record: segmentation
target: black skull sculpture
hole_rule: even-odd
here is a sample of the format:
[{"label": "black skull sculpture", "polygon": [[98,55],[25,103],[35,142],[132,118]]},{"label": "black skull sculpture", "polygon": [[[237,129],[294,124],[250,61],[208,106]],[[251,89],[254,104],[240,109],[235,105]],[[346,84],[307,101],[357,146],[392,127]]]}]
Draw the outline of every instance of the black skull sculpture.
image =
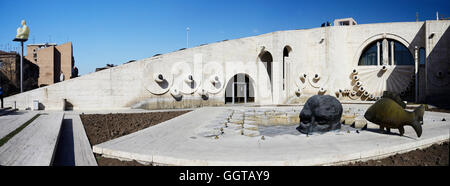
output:
[{"label": "black skull sculpture", "polygon": [[327,95],[316,95],[309,98],[306,103],[299,116],[300,118],[300,125],[297,130],[305,134],[309,134],[315,132],[324,133],[333,130],[340,129],[341,125],[340,121],[343,111],[341,103],[334,97]]}]

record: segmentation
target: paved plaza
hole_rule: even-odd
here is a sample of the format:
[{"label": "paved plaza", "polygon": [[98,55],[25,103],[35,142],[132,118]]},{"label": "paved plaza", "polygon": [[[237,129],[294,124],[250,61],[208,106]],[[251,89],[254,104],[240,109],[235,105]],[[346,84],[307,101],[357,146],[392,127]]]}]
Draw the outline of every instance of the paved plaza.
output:
[{"label": "paved plaza", "polygon": [[[143,162],[166,165],[296,165],[330,165],[344,163],[351,161],[378,158],[429,146],[435,143],[444,141],[449,139],[450,122],[448,121],[450,114],[434,112],[425,112],[422,136],[418,139],[412,127],[405,127],[405,136],[399,136],[397,129],[392,129],[390,134],[382,134],[378,132],[378,126],[369,122],[367,130],[357,130],[344,125],[340,131],[317,134],[307,136],[296,131],[292,125],[286,125],[285,129],[292,129],[288,133],[283,129],[278,129],[280,134],[273,133],[262,138],[261,132],[270,133],[270,128],[252,125],[227,123],[228,119],[233,112],[240,111],[244,112],[277,110],[294,112],[302,107],[204,107],[152,127],[94,146],[93,151],[104,156],[118,158],[124,160],[135,160]],[[367,105],[354,106],[354,110],[362,112]]]}]

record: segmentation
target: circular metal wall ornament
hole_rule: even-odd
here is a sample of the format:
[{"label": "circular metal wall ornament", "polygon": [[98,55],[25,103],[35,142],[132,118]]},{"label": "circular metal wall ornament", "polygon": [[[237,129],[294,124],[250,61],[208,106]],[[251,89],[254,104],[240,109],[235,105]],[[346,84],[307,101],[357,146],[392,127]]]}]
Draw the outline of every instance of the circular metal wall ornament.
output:
[{"label": "circular metal wall ornament", "polygon": [[206,90],[208,93],[212,94],[216,94],[220,92],[222,92],[221,91],[225,85],[225,78],[222,65],[216,62],[209,62],[209,63],[203,65],[203,77],[205,77],[205,83],[202,84],[202,88]]},{"label": "circular metal wall ornament", "polygon": [[326,88],[322,87],[319,88],[319,93],[325,93],[327,91]]},{"label": "circular metal wall ornament", "polygon": [[208,97],[209,96],[207,90],[203,89],[197,89],[200,91],[197,91],[199,95],[200,96],[204,96]]},{"label": "circular metal wall ornament", "polygon": [[351,91],[349,95],[348,96],[350,99],[355,100],[359,98],[359,96],[358,96],[356,91]]},{"label": "circular metal wall ornament", "polygon": [[173,77],[171,73],[166,69],[164,67],[160,61],[150,61],[145,64],[143,72],[143,85],[146,89],[148,91],[153,94],[157,95],[161,95],[167,93],[173,83]]},{"label": "circular metal wall ornament", "polygon": [[437,87],[444,87],[449,86],[450,82],[450,76],[449,78],[450,72],[450,67],[449,63],[439,62],[435,62],[431,65],[428,65],[427,68],[428,68],[427,73],[428,71],[427,76],[428,80],[427,82]]},{"label": "circular metal wall ornament", "polygon": [[302,89],[301,88],[297,88],[295,91],[295,94],[298,96],[296,97],[300,97],[302,93]]},{"label": "circular metal wall ornament", "polygon": [[173,65],[171,71],[172,74],[174,78],[173,83],[173,87],[175,87],[182,94],[191,94],[195,92],[200,86],[201,82],[201,74],[197,73],[195,75],[191,67],[191,64],[186,62],[178,62],[174,64]]},{"label": "circular metal wall ornament", "polygon": [[413,79],[414,70],[414,66],[404,66],[399,65],[391,67],[386,67],[386,70],[382,70],[383,67],[377,66],[358,66],[356,70],[358,71],[358,75],[352,75],[352,81],[355,88],[358,88],[358,91],[363,93],[367,91],[375,98],[382,95],[383,91],[387,90],[398,93],[405,91],[408,88],[409,84]]},{"label": "circular metal wall ornament", "polygon": [[177,99],[182,97],[182,96],[179,90],[175,88],[171,88],[170,93],[174,98],[178,98]]},{"label": "circular metal wall ornament", "polygon": [[313,75],[308,75],[309,78],[308,79],[307,77],[308,81],[312,87],[316,88],[325,87],[324,85],[326,84],[329,78],[329,76],[323,77],[318,73],[314,73]]},{"label": "circular metal wall ornament", "polygon": [[308,77],[306,73],[299,73],[297,77],[297,78],[294,79],[296,86],[300,89],[304,89],[306,88],[306,84],[307,78]]}]

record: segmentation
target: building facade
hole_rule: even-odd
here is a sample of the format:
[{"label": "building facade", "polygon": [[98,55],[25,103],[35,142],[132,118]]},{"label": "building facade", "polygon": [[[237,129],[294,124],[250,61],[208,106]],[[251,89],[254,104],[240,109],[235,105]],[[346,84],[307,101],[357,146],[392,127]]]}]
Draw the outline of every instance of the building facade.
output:
[{"label": "building facade", "polygon": [[27,54],[25,57],[27,60],[39,66],[39,71],[38,86],[40,87],[50,85],[61,81],[62,80],[66,80],[72,78],[72,70],[74,66],[73,48],[71,42],[70,42],[59,45],[53,43],[33,44],[27,45]]},{"label": "building facade", "polygon": [[5,105],[17,104],[19,108],[30,108],[33,100],[38,100],[48,109],[62,109],[64,99],[72,105],[74,109],[108,109],[131,108],[159,109],[166,108],[186,108],[240,103],[267,104],[302,104],[311,96],[321,94],[334,96],[343,102],[363,102],[377,100],[385,90],[400,93],[405,100],[430,103],[447,103],[450,95],[450,21],[444,20],[417,22],[384,23],[370,24],[358,24],[347,18],[349,22],[321,28],[281,31],[250,37],[218,42],[177,51],[144,59],[85,75],[79,78],[73,79],[6,98]]},{"label": "building facade", "polygon": [[[0,63],[2,64],[0,68],[0,85],[3,89],[4,96],[14,95],[20,92],[20,55],[15,52],[10,52],[0,51]],[[23,88],[25,92],[32,89],[37,88],[38,68],[35,64],[32,63],[27,60],[23,60]]]},{"label": "building facade", "polygon": [[0,61],[1,65],[0,70],[0,85],[2,88],[4,93],[11,92],[17,92],[19,86],[19,73],[17,73],[20,67],[19,68],[20,62],[20,55],[19,55],[15,52],[10,52],[0,51]]}]

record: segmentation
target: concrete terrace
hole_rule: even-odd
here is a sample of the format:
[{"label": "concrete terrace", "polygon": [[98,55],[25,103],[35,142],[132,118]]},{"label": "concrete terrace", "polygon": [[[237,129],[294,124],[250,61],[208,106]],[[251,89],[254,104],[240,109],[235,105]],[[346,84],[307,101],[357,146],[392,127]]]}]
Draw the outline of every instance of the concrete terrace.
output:
[{"label": "concrete terrace", "polygon": [[[78,114],[90,114],[158,112],[169,110],[150,110],[131,109],[127,110],[71,111],[21,111],[0,117],[0,131],[4,136],[15,130],[37,114],[42,114],[0,148],[0,165],[50,165],[97,166],[93,152],[105,156],[125,160],[136,160],[140,162],[158,165],[269,165],[336,165],[358,160],[375,159],[424,147],[448,140],[450,132],[450,113],[425,112],[422,137],[418,138],[411,127],[405,127],[405,136],[399,136],[397,130],[393,129],[391,134],[381,134],[377,131],[378,126],[370,123],[367,130],[358,130],[344,126],[340,132],[331,132],[320,135],[315,134],[308,137],[295,131],[296,125],[288,126],[289,132],[265,131],[271,128],[258,129],[261,133],[251,129],[252,125],[245,122],[243,126],[246,135],[240,135],[240,125],[230,124],[227,120],[233,112],[251,112],[260,113],[272,110],[277,110],[288,115],[294,115],[301,110],[302,106],[287,105],[282,107],[268,106],[241,105],[222,107],[207,107],[192,109],[193,111],[162,123],[122,137],[91,147]],[[350,108],[358,112],[363,113],[369,104],[343,104],[344,110]],[[241,113],[231,118],[236,117],[243,117]],[[224,133],[220,134],[220,128],[224,129]],[[223,126],[227,122],[229,127]]]},{"label": "concrete terrace", "polygon": [[445,118],[450,118],[450,114],[433,112],[426,112],[424,117],[423,134],[419,139],[412,128],[405,127],[405,136],[396,135],[397,130],[393,129],[393,134],[381,134],[377,132],[377,125],[369,124],[369,130],[345,132],[332,132],[314,136],[284,134],[271,137],[267,136],[262,140],[260,136],[254,137],[243,136],[226,130],[218,139],[201,135],[208,126],[218,130],[230,112],[230,107],[204,107],[155,126],[94,146],[93,151],[108,157],[167,165],[275,165],[329,165],[345,163],[351,161],[379,158],[428,146],[434,143],[441,142],[449,139],[450,122],[441,120]]}]

